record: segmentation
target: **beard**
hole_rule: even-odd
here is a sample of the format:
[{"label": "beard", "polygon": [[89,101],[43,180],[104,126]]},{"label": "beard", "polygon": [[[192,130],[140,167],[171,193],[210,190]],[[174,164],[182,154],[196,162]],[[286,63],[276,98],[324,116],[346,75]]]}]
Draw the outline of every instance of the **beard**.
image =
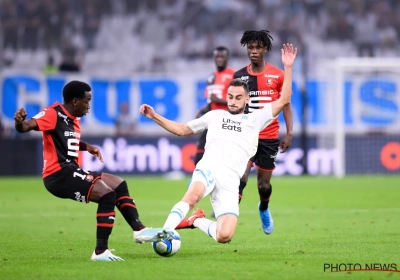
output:
[{"label": "beard", "polygon": [[227,108],[229,113],[234,115],[243,113],[245,108],[245,106],[241,107],[236,107],[231,109],[229,106]]}]

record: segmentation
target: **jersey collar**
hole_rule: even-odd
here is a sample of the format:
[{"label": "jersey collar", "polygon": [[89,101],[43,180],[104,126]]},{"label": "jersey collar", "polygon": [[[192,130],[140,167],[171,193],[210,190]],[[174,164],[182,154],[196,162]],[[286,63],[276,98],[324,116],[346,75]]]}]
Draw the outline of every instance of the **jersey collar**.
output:
[{"label": "jersey collar", "polygon": [[250,63],[247,67],[247,71],[250,75],[255,76],[259,76],[264,74],[269,66],[269,64],[267,63],[265,63],[265,67],[263,72],[257,73],[253,73],[251,70],[251,65]]},{"label": "jersey collar", "polygon": [[69,113],[63,105],[58,102],[56,102],[56,105],[60,106],[63,111],[69,118],[74,120],[74,119],[78,118],[74,116]]}]

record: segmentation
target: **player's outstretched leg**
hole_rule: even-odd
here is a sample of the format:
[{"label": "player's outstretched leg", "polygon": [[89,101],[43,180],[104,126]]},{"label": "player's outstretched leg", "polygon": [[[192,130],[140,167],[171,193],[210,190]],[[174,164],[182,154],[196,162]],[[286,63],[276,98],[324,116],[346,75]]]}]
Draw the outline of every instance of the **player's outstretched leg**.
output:
[{"label": "player's outstretched leg", "polygon": [[[189,217],[190,221],[188,221],[188,218],[185,218],[190,209],[191,209],[201,200],[203,196],[208,195],[212,191],[215,186],[215,180],[212,176],[211,172],[204,172],[198,169],[196,169],[193,174],[193,176],[187,191],[180,202],[176,203],[171,210],[165,222],[163,227],[171,229],[177,229],[177,227],[182,228],[186,225],[193,225],[193,220],[199,217],[204,217],[204,210],[199,209],[194,212],[194,216]],[[204,174],[208,174],[209,178],[207,179]],[[212,182],[210,185],[209,181]]]},{"label": "player's outstretched leg", "polygon": [[142,244],[148,242],[155,242],[160,241],[163,239],[169,238],[171,235],[171,229],[165,228],[145,228],[139,231],[134,231],[134,239],[136,243]]}]

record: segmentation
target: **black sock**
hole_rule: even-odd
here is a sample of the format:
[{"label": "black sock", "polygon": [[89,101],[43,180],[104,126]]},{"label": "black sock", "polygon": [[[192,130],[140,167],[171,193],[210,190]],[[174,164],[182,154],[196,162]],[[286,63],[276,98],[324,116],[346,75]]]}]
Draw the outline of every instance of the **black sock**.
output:
[{"label": "black sock", "polygon": [[270,201],[270,197],[272,193],[272,185],[270,184],[265,184],[264,186],[258,189],[260,198],[260,203],[259,210],[263,211],[268,209],[269,201]]},{"label": "black sock", "polygon": [[243,191],[246,186],[247,182],[241,181],[240,180],[239,191],[239,205],[240,203],[243,195]]},{"label": "black sock", "polygon": [[112,191],[102,196],[98,202],[98,208],[96,217],[97,219],[96,245],[95,250],[96,254],[100,254],[104,252],[104,251],[108,249],[108,240],[113,228],[115,216],[114,208],[115,206],[116,194]]},{"label": "black sock", "polygon": [[127,222],[131,227],[134,231],[138,231],[144,228],[146,228],[145,227],[142,223],[139,218],[139,214],[137,210],[136,205],[132,198],[129,195],[129,193],[126,181],[123,181],[115,190],[117,196],[116,201],[116,205],[119,210]]}]

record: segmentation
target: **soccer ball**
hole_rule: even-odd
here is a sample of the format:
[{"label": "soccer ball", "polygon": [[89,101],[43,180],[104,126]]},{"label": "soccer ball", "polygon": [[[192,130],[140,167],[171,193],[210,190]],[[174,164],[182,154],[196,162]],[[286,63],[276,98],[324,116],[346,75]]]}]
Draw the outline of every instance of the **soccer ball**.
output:
[{"label": "soccer ball", "polygon": [[171,233],[170,237],[157,242],[153,242],[152,245],[155,252],[159,255],[165,257],[169,257],[174,255],[179,251],[181,244],[181,240],[180,236],[176,230],[172,230]]}]

